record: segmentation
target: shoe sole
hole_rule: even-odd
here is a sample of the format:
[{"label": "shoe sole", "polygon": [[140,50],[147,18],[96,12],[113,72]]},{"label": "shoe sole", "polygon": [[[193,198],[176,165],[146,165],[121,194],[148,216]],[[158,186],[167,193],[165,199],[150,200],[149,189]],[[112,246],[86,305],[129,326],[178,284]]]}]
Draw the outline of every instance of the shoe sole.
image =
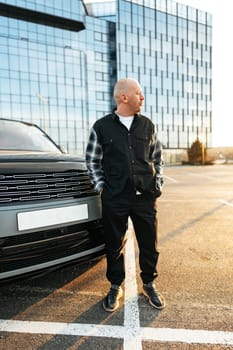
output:
[{"label": "shoe sole", "polygon": [[144,288],[142,291],[144,296],[147,297],[148,300],[151,306],[159,310],[161,310],[165,308],[166,304],[164,299],[162,298],[164,297],[160,297],[162,302],[162,305],[160,306],[156,306],[156,305],[152,303],[150,298],[144,290]]},{"label": "shoe sole", "polygon": [[121,298],[123,294],[122,289],[121,289],[118,296],[117,301],[115,308],[112,309],[107,307],[105,304],[105,299],[103,300],[103,304],[102,304],[105,311],[109,312],[113,312],[117,310],[119,307],[119,301]]}]

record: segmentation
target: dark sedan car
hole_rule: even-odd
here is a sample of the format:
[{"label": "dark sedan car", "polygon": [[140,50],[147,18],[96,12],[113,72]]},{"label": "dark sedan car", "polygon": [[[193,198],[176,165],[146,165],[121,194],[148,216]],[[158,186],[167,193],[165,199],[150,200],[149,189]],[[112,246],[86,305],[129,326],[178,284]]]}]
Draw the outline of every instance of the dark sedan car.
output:
[{"label": "dark sedan car", "polygon": [[0,282],[30,273],[67,263],[92,258],[104,254],[101,208],[100,198],[96,193],[89,179],[83,159],[62,153],[60,149],[46,133],[37,126],[33,124],[16,120],[0,119]]}]

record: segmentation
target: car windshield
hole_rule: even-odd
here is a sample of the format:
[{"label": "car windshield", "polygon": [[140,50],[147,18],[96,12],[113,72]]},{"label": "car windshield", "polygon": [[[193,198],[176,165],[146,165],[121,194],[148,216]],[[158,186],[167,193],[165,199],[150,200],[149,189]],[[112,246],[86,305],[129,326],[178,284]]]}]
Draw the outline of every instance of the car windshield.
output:
[{"label": "car windshield", "polygon": [[4,150],[31,151],[61,153],[58,148],[47,136],[41,129],[33,125],[23,123],[11,120],[0,120],[0,150]]}]

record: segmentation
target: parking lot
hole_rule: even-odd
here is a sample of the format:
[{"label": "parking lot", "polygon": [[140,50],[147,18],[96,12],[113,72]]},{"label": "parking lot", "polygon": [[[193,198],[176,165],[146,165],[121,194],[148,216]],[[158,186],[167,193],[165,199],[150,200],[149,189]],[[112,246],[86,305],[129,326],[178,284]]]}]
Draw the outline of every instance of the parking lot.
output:
[{"label": "parking lot", "polygon": [[214,350],[233,349],[233,181],[233,165],[214,165],[212,166],[165,166],[165,184],[163,196],[158,200],[159,238],[159,276],[156,285],[166,299],[167,307],[161,311],[154,310],[141,293],[141,282],[139,277],[138,252],[131,223],[129,227],[125,256],[127,273],[124,288],[124,295],[119,310],[112,314],[105,312],[102,307],[102,301],[109,288],[105,275],[105,258],[80,265],[72,265],[43,274],[0,285],[0,350],[76,350],[165,350],[175,349],[186,350],[209,349]]}]

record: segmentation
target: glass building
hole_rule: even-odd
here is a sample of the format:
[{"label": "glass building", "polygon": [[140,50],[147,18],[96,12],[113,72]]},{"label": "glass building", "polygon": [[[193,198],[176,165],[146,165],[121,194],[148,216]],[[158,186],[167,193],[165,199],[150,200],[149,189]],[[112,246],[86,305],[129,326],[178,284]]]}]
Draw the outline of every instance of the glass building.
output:
[{"label": "glass building", "polygon": [[153,120],[156,125],[159,136],[165,148],[178,149],[190,147],[191,143],[198,137],[204,141],[207,146],[211,146],[212,130],[212,18],[210,14],[170,0],[111,0],[107,1],[75,0],[5,0],[0,3],[0,117],[29,121],[40,125],[57,143],[65,146],[70,153],[84,154],[89,131],[94,121],[110,111],[114,106],[112,95],[115,82],[120,78],[129,76],[138,80],[142,86],[145,97],[143,113]]}]

